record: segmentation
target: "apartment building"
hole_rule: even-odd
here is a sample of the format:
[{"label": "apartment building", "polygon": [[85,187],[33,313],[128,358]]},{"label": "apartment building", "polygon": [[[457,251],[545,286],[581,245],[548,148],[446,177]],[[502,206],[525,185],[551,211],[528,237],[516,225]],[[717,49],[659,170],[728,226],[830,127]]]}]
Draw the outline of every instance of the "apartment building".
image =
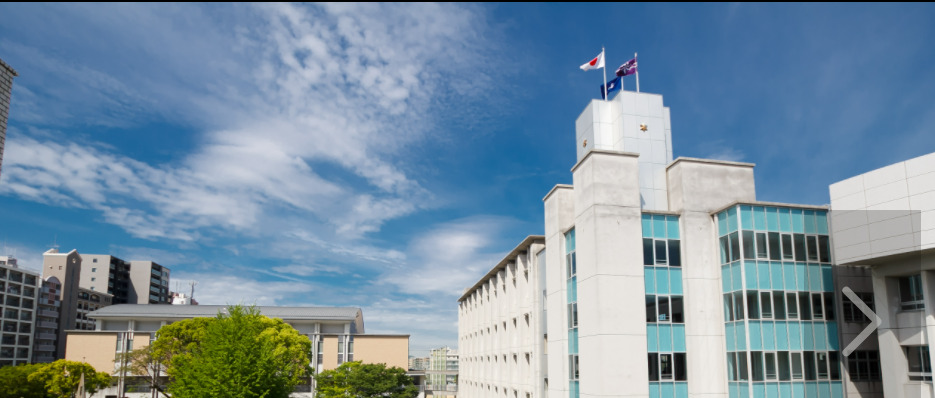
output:
[{"label": "apartment building", "polygon": [[60,253],[55,247],[43,253],[43,276],[47,279],[54,279],[60,286],[55,292],[55,298],[59,301],[58,313],[59,317],[55,325],[55,349],[54,356],[57,360],[65,357],[65,336],[67,330],[78,328],[77,318],[78,312],[79,281],[82,264],[82,256],[74,249],[67,253]]},{"label": "apartment building", "polygon": [[34,363],[48,363],[53,362],[57,359],[56,356],[58,340],[58,324],[61,314],[61,304],[60,297],[62,284],[56,277],[52,276],[42,280],[40,293],[37,301],[38,305],[35,327],[35,340],[33,360]]},{"label": "apartment building", "polygon": [[33,334],[35,329],[37,301],[39,297],[39,272],[19,268],[16,259],[10,256],[0,256],[0,312],[2,324],[0,328],[0,366],[30,363],[33,353]]},{"label": "apartment building", "polygon": [[13,78],[18,76],[17,72],[0,58],[0,177],[2,177],[2,164],[5,140],[6,129],[9,116],[10,101],[12,90]]},{"label": "apartment building", "polygon": [[129,274],[131,289],[128,298],[128,303],[145,304],[171,304],[172,298],[169,288],[170,274],[170,269],[151,261],[131,261]]},{"label": "apartment building", "polygon": [[[508,296],[522,273],[498,265],[459,298],[460,395],[467,397],[807,397],[880,396],[879,384],[867,379],[878,361],[870,348],[847,360],[841,349],[856,339],[866,320],[850,300],[845,301],[838,286],[845,282],[864,295],[872,282],[867,268],[835,264],[829,206],[764,202],[756,199],[753,163],[679,157],[673,158],[670,112],[660,95],[623,91],[610,101],[592,100],[575,122],[577,162],[571,169],[573,185],[556,185],[544,198],[544,235],[535,249],[519,246],[500,263],[532,266],[529,272],[538,273],[522,291],[521,301]],[[510,329],[512,319],[523,320],[528,312],[532,324],[541,319],[544,325],[540,332]],[[540,351],[513,349],[513,340],[527,340]],[[531,364],[529,375],[513,372],[513,361]],[[913,348],[915,357],[926,358],[922,350]]]},{"label": "apartment building", "polygon": [[95,330],[95,321],[88,317],[89,313],[106,306],[112,305],[113,296],[105,293],[95,291],[81,287],[79,287],[78,302],[78,312],[76,318],[76,325],[75,329],[80,330]]},{"label": "apartment building", "polygon": [[[263,315],[282,319],[312,341],[313,352],[311,366],[317,372],[335,368],[346,361],[362,361],[366,363],[383,363],[405,369],[408,365],[409,335],[365,334],[362,311],[358,308],[340,307],[277,307],[263,306],[258,308]],[[219,311],[225,311],[227,307],[212,305],[150,305],[122,304],[103,307],[90,313],[88,317],[96,321],[96,327],[94,331],[73,330],[68,332],[68,348],[65,358],[70,360],[83,359],[98,370],[114,374],[116,354],[148,345],[160,327],[180,320],[198,317],[215,317]],[[311,377],[304,389],[300,387],[295,396],[311,396],[313,386]],[[105,395],[115,395],[117,389],[112,388],[104,392]],[[132,380],[128,380],[120,385],[133,385]]]}]

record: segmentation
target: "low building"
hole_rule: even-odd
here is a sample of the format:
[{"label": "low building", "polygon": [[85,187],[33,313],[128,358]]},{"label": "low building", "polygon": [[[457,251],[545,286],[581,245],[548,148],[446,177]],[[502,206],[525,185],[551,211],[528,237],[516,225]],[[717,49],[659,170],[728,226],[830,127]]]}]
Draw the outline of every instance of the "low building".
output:
[{"label": "low building", "polygon": [[[362,311],[358,308],[346,307],[282,307],[262,306],[258,308],[263,315],[282,319],[312,341],[311,365],[316,373],[334,368],[347,361],[361,361],[367,363],[380,363],[405,369],[408,367],[409,345],[409,335],[365,334]],[[74,330],[69,331],[66,359],[87,361],[98,370],[114,374],[116,370],[115,361],[119,353],[148,345],[154,339],[159,328],[177,321],[200,317],[214,317],[227,307],[214,305],[155,305],[121,304],[101,308],[87,315],[97,323],[94,331]],[[310,392],[313,386],[311,377],[309,383],[302,392]],[[118,389],[110,389],[104,395],[114,394]]]}]

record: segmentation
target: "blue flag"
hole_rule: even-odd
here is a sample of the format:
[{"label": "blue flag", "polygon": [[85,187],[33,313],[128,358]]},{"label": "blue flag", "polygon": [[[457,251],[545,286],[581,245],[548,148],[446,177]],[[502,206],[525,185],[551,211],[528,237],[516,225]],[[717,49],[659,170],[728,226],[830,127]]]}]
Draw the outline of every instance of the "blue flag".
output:
[{"label": "blue flag", "polygon": [[602,99],[607,99],[607,95],[612,92],[620,89],[621,78],[622,77],[618,76],[600,87],[601,91]]}]

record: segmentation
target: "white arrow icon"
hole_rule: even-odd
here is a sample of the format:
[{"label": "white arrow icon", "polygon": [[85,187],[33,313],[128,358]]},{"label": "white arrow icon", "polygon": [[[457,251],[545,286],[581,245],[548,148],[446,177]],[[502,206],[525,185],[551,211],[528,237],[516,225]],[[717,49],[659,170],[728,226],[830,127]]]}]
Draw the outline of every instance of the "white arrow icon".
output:
[{"label": "white arrow icon", "polygon": [[842,290],[843,294],[849,298],[861,311],[865,315],[871,320],[871,323],[859,334],[856,337],[842,352],[843,356],[847,356],[856,350],[858,347],[882,322],[881,318],[874,313],[849,287],[844,287]]}]

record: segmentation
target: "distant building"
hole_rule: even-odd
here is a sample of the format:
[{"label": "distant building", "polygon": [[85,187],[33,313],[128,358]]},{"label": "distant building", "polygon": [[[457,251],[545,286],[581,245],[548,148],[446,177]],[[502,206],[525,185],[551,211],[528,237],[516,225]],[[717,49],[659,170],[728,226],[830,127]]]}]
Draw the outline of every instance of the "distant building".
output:
[{"label": "distant building", "polygon": [[[387,335],[365,334],[362,312],[359,308],[333,307],[274,307],[264,306],[258,308],[263,315],[282,319],[311,340],[313,352],[311,365],[316,373],[335,368],[346,361],[361,361],[367,363],[384,363],[388,366],[406,368],[408,364],[409,335]],[[144,305],[124,304],[105,307],[89,313],[88,317],[96,321],[96,329],[92,331],[73,330],[68,332],[68,347],[66,358],[70,360],[83,359],[98,370],[115,374],[115,359],[119,353],[148,345],[160,327],[180,320],[201,317],[215,317],[219,311],[226,311],[226,306],[206,305]],[[298,393],[312,393],[313,379],[309,377],[309,384],[297,388]],[[118,389],[110,388],[103,395],[113,395]],[[121,385],[132,385],[133,380],[128,380]]]},{"label": "distant building", "polygon": [[170,269],[151,261],[127,261],[111,255],[91,254],[83,254],[84,261],[82,269],[80,286],[95,291],[102,292],[112,295],[114,304],[170,304],[172,299],[169,291]]},{"label": "distant building", "polygon": [[39,273],[24,269],[18,268],[16,259],[9,256],[0,256],[0,311],[2,323],[0,327],[0,366],[30,363],[33,353],[33,331],[35,327],[36,308],[39,291]]},{"label": "distant building", "polygon": [[426,370],[428,367],[430,361],[430,357],[410,357],[409,360],[409,370]]},{"label": "distant building", "polygon": [[170,269],[151,261],[130,261],[130,282],[131,288],[127,302],[131,304],[170,304],[172,300],[169,289]]},{"label": "distant building", "polygon": [[[434,397],[439,397],[454,396],[457,391],[458,368],[458,356],[457,351],[445,346],[437,349],[431,349],[428,366],[426,369],[426,394],[430,393]],[[445,394],[448,392],[452,394]]]},{"label": "distant building", "polygon": [[13,78],[18,76],[17,72],[0,58],[0,172],[2,172],[2,164],[5,140],[6,129],[9,116],[10,101],[12,90]]},{"label": "distant building", "polygon": [[43,253],[43,276],[49,279],[54,277],[61,285],[61,289],[56,290],[56,298],[60,301],[59,314],[56,330],[55,358],[60,359],[65,357],[65,339],[66,331],[78,327],[77,319],[78,313],[79,282],[82,264],[82,258],[75,249],[67,253],[61,253],[54,248]]},{"label": "distant building", "polygon": [[89,313],[106,306],[112,305],[113,296],[102,292],[98,292],[83,288],[79,288],[78,303],[78,312],[76,318],[76,322],[75,329],[80,330],[95,330],[95,321],[87,317]]},{"label": "distant building", "polygon": [[35,339],[33,361],[35,363],[47,363],[54,362],[56,359],[58,336],[58,324],[60,317],[61,302],[60,297],[62,286],[61,282],[53,275],[42,280],[42,286],[39,294],[35,328]]}]

